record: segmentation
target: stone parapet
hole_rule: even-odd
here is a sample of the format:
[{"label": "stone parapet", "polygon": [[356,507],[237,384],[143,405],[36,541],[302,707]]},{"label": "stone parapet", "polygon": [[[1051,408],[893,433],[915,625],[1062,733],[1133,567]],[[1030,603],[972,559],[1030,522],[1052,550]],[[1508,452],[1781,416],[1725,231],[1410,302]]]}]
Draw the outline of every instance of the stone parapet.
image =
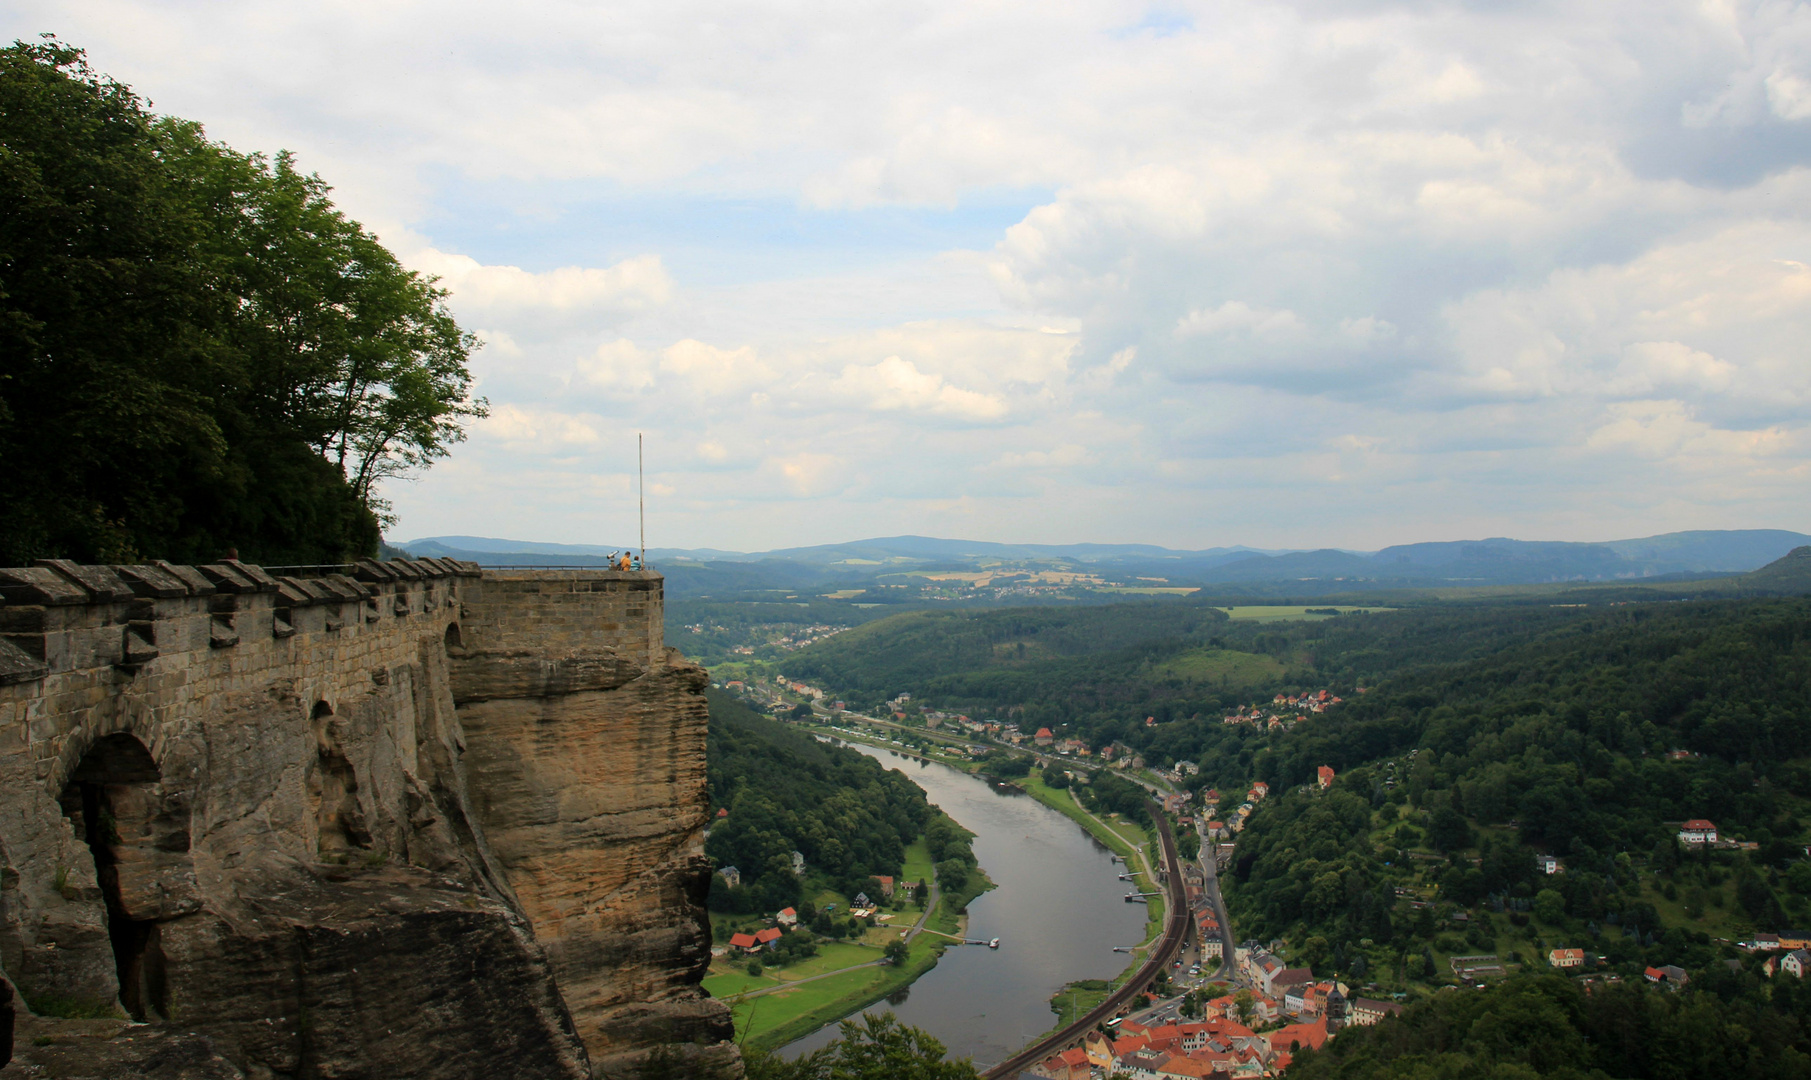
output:
[{"label": "stone parapet", "polygon": [[[631,1069],[659,1041],[686,1041],[694,1062],[737,1076],[725,1011],[695,988],[707,952],[698,839],[704,816],[702,672],[662,647],[662,578],[649,571],[489,570],[447,559],[267,570],[251,564],[86,566],[59,560],[0,570],[0,968],[32,1000],[112,1005],[145,1020],[200,1031],[246,1075],[585,1076]],[[625,1021],[636,998],[665,1021],[634,1030]],[[628,961],[622,935],[640,943]]]}]

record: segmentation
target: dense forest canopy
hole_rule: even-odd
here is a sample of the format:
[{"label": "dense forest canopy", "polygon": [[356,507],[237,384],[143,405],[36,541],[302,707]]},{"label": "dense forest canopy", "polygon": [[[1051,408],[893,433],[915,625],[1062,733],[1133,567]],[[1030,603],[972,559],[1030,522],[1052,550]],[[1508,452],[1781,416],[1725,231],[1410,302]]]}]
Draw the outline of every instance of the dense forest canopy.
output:
[{"label": "dense forest canopy", "polygon": [[[871,876],[900,874],[906,847],[931,825],[935,813],[921,789],[905,776],[856,751],[819,742],[807,734],[755,714],[728,695],[709,690],[708,776],[712,806],[730,811],[714,823],[705,849],[719,867],[734,865],[741,874],[742,886],[732,889],[715,879],[712,904],[728,911],[772,911],[798,902],[802,893],[799,879],[793,872],[791,853],[799,850],[811,871],[823,875],[847,896],[863,889]],[[939,838],[932,856],[944,861],[967,853],[967,839],[953,834]]]},{"label": "dense forest canopy", "polygon": [[55,555],[89,561],[210,560],[235,547],[244,558],[273,563],[321,563],[374,554],[387,507],[375,490],[379,480],[430,464],[463,437],[461,423],[484,414],[465,365],[474,340],[457,326],[432,281],[406,269],[372,236],[333,207],[324,181],[299,171],[292,157],[243,154],[207,139],[197,123],[152,114],[130,89],[89,69],[80,51],[49,38],[0,50],[0,288],[0,464],[8,483],[7,513],[0,520],[0,565]]},{"label": "dense forest canopy", "polygon": [[1587,992],[1571,980],[1549,975],[1516,978],[1487,990],[1440,993],[1373,1027],[1346,1028],[1320,1052],[1304,1054],[1288,1071],[1289,1080],[1458,1080],[1462,1078],[1616,1078],[1719,1078],[1763,1080],[1811,1077],[1811,989],[1797,979],[1764,980],[1751,971],[1723,969],[1702,973],[1693,992],[1680,994],[1629,983],[1595,985]]}]

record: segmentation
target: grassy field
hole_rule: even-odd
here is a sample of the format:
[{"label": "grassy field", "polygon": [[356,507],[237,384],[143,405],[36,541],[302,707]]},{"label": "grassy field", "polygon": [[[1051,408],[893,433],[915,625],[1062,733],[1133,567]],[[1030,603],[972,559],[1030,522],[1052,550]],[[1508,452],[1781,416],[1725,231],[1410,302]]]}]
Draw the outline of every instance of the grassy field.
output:
[{"label": "grassy field", "polygon": [[1235,689],[1268,683],[1281,676],[1286,669],[1283,663],[1267,655],[1212,648],[1203,648],[1185,652],[1153,666],[1153,673],[1158,676],[1226,686]]},{"label": "grassy field", "polygon": [[1118,985],[1118,980],[1081,980],[1067,984],[1050,999],[1050,1007],[1055,1016],[1051,1031],[1066,1026],[1106,1000],[1113,988]]}]

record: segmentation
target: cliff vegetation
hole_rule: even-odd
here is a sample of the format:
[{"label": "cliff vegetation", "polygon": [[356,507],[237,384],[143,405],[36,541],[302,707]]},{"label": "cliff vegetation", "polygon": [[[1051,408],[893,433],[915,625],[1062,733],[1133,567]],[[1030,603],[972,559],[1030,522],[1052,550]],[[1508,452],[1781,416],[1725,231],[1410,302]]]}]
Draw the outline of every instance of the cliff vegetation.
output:
[{"label": "cliff vegetation", "polygon": [[368,231],[333,207],[325,181],[302,171],[291,154],[246,154],[211,140],[196,122],[153,114],[131,89],[89,68],[80,50],[47,38],[0,51],[0,267],[0,469],[8,478],[7,514],[0,518],[0,566],[57,556],[84,562],[208,561],[235,547],[245,559],[273,564],[335,563],[376,553],[387,509],[375,486],[387,477],[428,466],[462,438],[462,423],[484,414],[484,402],[471,398],[467,360],[475,340],[457,326],[432,280],[408,270]]}]

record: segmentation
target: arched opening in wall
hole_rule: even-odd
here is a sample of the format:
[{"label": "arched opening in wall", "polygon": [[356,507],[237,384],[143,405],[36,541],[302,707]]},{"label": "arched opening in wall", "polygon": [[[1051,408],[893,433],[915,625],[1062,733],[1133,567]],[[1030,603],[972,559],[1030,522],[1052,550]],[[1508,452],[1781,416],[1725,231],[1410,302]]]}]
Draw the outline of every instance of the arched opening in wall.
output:
[{"label": "arched opening in wall", "polygon": [[307,784],[317,823],[317,851],[324,861],[344,861],[350,851],[371,849],[372,840],[359,804],[356,772],[344,749],[344,722],[334,715],[331,705],[324,701],[315,705],[310,719],[317,750],[316,758],[307,776]]},{"label": "arched opening in wall", "polygon": [[158,865],[189,850],[188,828],[183,816],[167,814],[159,769],[146,747],[134,736],[117,732],[98,741],[81,760],[61,794],[62,810],[91,851],[106,911],[109,936],[114,955],[122,1004],[136,1020],[169,1018],[167,974],[156,915],[162,912],[155,881]]},{"label": "arched opening in wall", "polygon": [[449,623],[444,636],[444,646],[450,652],[463,649],[462,633],[458,623]]}]

